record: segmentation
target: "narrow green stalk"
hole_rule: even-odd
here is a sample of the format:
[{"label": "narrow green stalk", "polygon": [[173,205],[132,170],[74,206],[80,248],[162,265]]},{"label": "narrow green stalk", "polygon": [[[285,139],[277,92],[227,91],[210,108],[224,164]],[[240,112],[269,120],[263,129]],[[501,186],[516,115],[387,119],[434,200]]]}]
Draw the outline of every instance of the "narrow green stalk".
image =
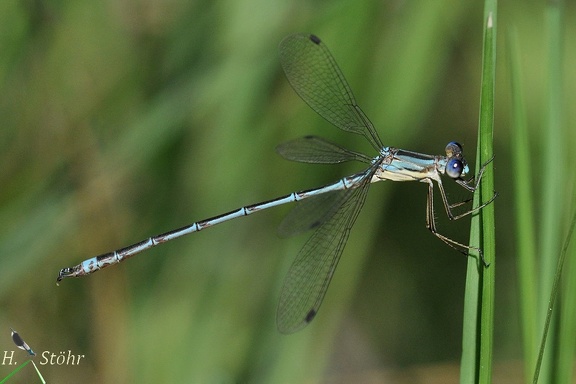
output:
[{"label": "narrow green stalk", "polygon": [[[562,293],[560,297],[560,308],[564,309],[560,316],[559,327],[562,333],[558,343],[557,382],[564,384],[574,383],[574,370],[573,372],[574,357],[576,353],[576,311],[573,310],[576,299],[576,263],[573,261],[576,255],[576,243],[572,241],[571,246],[563,257],[573,262],[567,262],[562,272],[563,276]],[[574,204],[573,209],[574,215],[568,236],[574,236],[574,222],[576,218],[576,214]],[[572,192],[573,198],[576,197]]]},{"label": "narrow green stalk", "polygon": [[535,228],[533,207],[534,201],[532,194],[532,177],[530,145],[528,135],[526,115],[521,86],[521,77],[520,54],[515,31],[508,33],[509,67],[513,107],[512,116],[512,138],[511,142],[512,164],[514,179],[514,197],[516,217],[516,244],[518,269],[520,312],[523,344],[524,366],[524,374],[526,382],[530,382],[535,366],[537,345],[536,316],[537,310],[536,259]]},{"label": "narrow green stalk", "polygon": [[[495,255],[495,204],[490,204],[482,210],[480,215],[481,223],[481,240],[480,245],[483,250],[485,259],[492,265],[483,271],[481,304],[482,303],[481,315],[479,383],[491,383],[492,365],[494,314],[494,297],[496,262]],[[493,155],[494,103],[496,68],[496,1],[486,1],[487,23],[485,34],[481,105],[479,140],[479,163],[482,164],[489,160]],[[480,202],[491,198],[495,192],[493,167],[491,165],[482,181],[479,196]]]},{"label": "narrow green stalk", "polygon": [[[544,318],[548,311],[549,299],[553,284],[560,244],[560,235],[562,231],[562,223],[564,200],[565,170],[560,159],[564,159],[562,120],[562,84],[563,80],[562,61],[562,19],[563,9],[562,0],[547,2],[546,15],[547,40],[548,54],[547,115],[542,131],[543,155],[541,160],[543,169],[541,198],[542,202],[541,226],[540,231],[540,245],[541,265],[538,269],[540,273],[538,281],[540,282],[539,313],[538,319],[539,329],[544,327]],[[555,343],[558,337],[554,336],[549,338],[549,342],[542,358],[541,377],[543,383],[554,382],[556,374],[557,348]],[[554,335],[558,330],[553,320],[549,331]]]},{"label": "narrow green stalk", "polygon": [[32,363],[36,371],[38,376],[43,384],[46,384],[46,382],[33,360],[30,360]]},{"label": "narrow green stalk", "polygon": [[550,297],[549,300],[547,313],[544,325],[544,329],[543,333],[537,362],[533,380],[534,384],[538,383],[538,380],[543,359],[546,348],[545,348],[552,316],[555,302],[558,296],[563,267],[568,249],[576,224],[576,211],[572,219],[569,230],[563,245],[557,265]]},{"label": "narrow green stalk", "polygon": [[31,360],[27,360],[15,369],[9,374],[0,381],[0,384],[3,384],[7,382],[12,377],[17,373],[29,363],[31,362]]},{"label": "narrow green stalk", "polygon": [[[460,383],[487,383],[491,382],[492,362],[492,345],[494,301],[495,253],[494,204],[490,204],[472,218],[470,244],[483,250],[484,259],[491,265],[485,268],[479,260],[479,256],[469,258],[464,308],[463,347]],[[478,147],[476,163],[478,167],[490,160],[493,154],[494,91],[495,84],[496,43],[496,0],[486,0],[485,5],[485,19],[481,95]],[[489,164],[483,177],[480,188],[475,192],[473,205],[477,206],[491,198],[494,193],[493,165]]]}]

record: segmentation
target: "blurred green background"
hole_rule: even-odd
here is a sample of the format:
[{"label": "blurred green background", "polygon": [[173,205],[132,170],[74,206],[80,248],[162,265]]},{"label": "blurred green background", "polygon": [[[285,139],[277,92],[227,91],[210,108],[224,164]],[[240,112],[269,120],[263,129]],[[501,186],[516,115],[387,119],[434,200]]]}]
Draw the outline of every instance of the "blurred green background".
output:
[{"label": "blurred green background", "polygon": [[[466,260],[424,229],[426,185],[411,183],[380,183],[372,186],[367,202],[354,228],[323,305],[315,321],[301,332],[286,337],[277,333],[274,314],[283,277],[307,235],[281,240],[275,230],[289,206],[239,219],[167,244],[92,276],[55,283],[58,271],[92,256],[132,244],[147,237],[243,206],[298,190],[319,186],[361,169],[362,165],[323,166],[289,163],[273,152],[278,143],[307,134],[316,134],[374,156],[364,139],[340,131],[314,114],[291,89],[282,72],[276,47],[284,35],[310,31],[320,36],[335,56],[365,113],[372,119],[385,145],[441,155],[448,140],[462,143],[473,170],[478,116],[483,17],[482,1],[256,1],[28,1],[0,1],[0,352],[14,350],[8,327],[14,327],[36,352],[84,354],[86,359],[74,366],[39,366],[47,382],[72,383],[187,382],[191,383],[442,382],[457,382],[461,347],[462,311]],[[495,349],[496,382],[514,382],[522,372],[515,267],[513,200],[511,196],[509,82],[504,34],[513,26],[518,30],[531,141],[536,156],[545,112],[544,2],[514,0],[501,3],[497,24],[500,32],[495,132],[498,258]],[[576,99],[576,45],[565,39],[565,106],[574,106]],[[441,232],[466,243],[469,219],[448,223],[440,205],[436,206]],[[566,37],[576,34],[576,7],[566,3]],[[574,142],[575,109],[567,108],[565,145]],[[12,382],[35,382],[32,367],[26,367]],[[447,186],[453,201],[468,197],[463,189]],[[544,171],[534,159],[534,182]],[[0,378],[16,367],[1,365]],[[15,351],[15,360],[23,362],[25,352]]]}]

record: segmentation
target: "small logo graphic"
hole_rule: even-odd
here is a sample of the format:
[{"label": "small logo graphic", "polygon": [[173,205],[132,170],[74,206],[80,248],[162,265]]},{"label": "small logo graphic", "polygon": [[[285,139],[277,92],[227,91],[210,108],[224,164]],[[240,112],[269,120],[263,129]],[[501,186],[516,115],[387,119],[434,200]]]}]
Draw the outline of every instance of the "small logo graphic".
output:
[{"label": "small logo graphic", "polygon": [[[36,373],[43,384],[46,384],[46,382],[32,358],[36,356],[36,354],[30,347],[14,329],[10,327],[11,331],[11,337],[16,346],[21,349],[27,352],[30,358],[22,364],[15,368],[13,371],[0,381],[0,383],[4,383],[19,372],[23,368],[28,364],[31,363],[35,369]],[[4,351],[4,356],[2,361],[2,365],[8,364],[9,365],[13,365],[17,364],[14,360],[13,362],[14,350],[9,355],[7,351]]]},{"label": "small logo graphic", "polygon": [[30,356],[35,356],[36,354],[13,328],[11,328],[12,333],[11,334],[12,339],[16,346],[21,349],[27,351]]}]

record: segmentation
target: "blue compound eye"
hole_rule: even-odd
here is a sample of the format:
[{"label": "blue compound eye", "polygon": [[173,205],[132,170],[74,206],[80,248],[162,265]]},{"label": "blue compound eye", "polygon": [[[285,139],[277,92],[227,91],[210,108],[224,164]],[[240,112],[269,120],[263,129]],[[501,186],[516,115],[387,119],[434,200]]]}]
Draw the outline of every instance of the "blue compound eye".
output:
[{"label": "blue compound eye", "polygon": [[446,174],[450,177],[454,179],[458,179],[461,175],[463,171],[464,167],[462,161],[456,158],[452,158],[448,160],[446,167]]}]

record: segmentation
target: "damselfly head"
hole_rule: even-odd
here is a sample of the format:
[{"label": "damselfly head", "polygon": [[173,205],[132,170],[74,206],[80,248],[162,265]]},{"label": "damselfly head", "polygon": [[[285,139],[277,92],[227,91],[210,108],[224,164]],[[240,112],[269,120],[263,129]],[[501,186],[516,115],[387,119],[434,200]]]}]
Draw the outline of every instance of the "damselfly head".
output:
[{"label": "damselfly head", "polygon": [[454,179],[458,179],[465,176],[469,171],[469,169],[465,160],[462,153],[462,147],[459,143],[455,142],[449,142],[446,147],[447,162],[446,163],[445,173],[450,177]]}]

